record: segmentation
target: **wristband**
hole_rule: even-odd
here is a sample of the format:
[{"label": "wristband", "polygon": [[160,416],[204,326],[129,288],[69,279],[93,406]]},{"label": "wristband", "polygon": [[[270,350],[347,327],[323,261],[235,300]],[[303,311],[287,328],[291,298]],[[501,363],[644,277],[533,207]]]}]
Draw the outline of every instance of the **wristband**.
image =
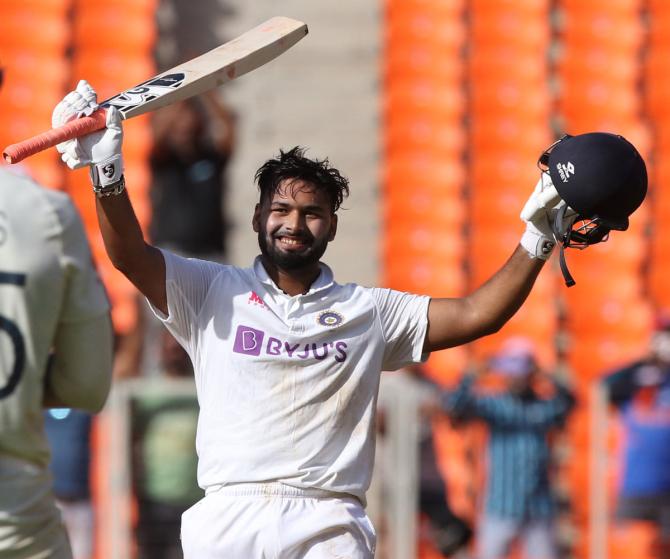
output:
[{"label": "wristband", "polygon": [[549,258],[555,246],[555,240],[546,236],[530,222],[529,222],[525,231],[521,238],[520,243],[526,250],[532,258],[536,258],[546,260]]},{"label": "wristband", "polygon": [[103,185],[93,185],[93,191],[98,198],[100,198],[112,196],[116,196],[122,193],[125,189],[125,179],[123,174],[120,179],[113,183],[102,186]]}]

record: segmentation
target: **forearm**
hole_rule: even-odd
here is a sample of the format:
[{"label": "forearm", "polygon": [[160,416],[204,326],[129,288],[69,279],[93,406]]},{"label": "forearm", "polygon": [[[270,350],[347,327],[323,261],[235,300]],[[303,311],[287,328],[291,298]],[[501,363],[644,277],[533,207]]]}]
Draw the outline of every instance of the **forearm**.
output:
[{"label": "forearm", "polygon": [[137,288],[146,297],[163,312],[167,313],[165,282],[165,265],[163,257],[159,250],[145,242],[143,233],[126,191],[119,194],[120,195],[96,198],[96,207],[99,225],[106,251],[113,265],[127,277]]},{"label": "forearm", "polygon": [[108,255],[114,266],[125,274],[131,273],[146,256],[147,248],[140,225],[126,191],[118,195],[101,198],[96,198],[96,207],[99,225],[105,248]]},{"label": "forearm", "polygon": [[501,269],[485,283],[466,298],[472,307],[477,309],[481,317],[482,326],[487,334],[496,332],[516,313],[528,296],[546,260],[531,258],[525,249],[519,246]]},{"label": "forearm", "polygon": [[540,259],[530,257],[525,249],[519,246],[501,269],[485,283],[471,294],[461,299],[432,299],[429,308],[429,329],[425,347],[426,351],[435,351],[467,343],[486,335],[495,333],[515,314],[527,297],[545,261]]}]

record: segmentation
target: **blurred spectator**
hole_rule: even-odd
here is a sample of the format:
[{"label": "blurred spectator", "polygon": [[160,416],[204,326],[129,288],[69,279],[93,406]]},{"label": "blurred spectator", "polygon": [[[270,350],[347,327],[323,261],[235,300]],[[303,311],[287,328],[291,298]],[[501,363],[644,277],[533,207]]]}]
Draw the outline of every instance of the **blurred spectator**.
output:
[{"label": "blurred spectator", "polygon": [[507,557],[513,544],[518,540],[524,543],[526,559],[558,559],[558,554],[554,529],[555,503],[549,474],[551,458],[547,434],[563,423],[574,403],[574,397],[568,389],[554,377],[550,378],[554,386],[554,395],[548,399],[540,397],[534,385],[540,371],[532,344],[524,338],[513,338],[504,343],[500,351],[490,362],[490,367],[505,379],[504,393],[493,395],[479,395],[474,392],[475,374],[466,374],[455,391],[445,394],[443,401],[444,409],[455,419],[461,421],[477,419],[483,420],[489,429],[487,486],[484,510],[478,528],[478,559],[502,559]]},{"label": "blurred spectator", "polygon": [[607,375],[602,381],[608,390],[609,401],[617,408],[624,430],[624,443],[621,450],[622,472],[618,494],[617,517],[623,521],[651,521],[659,527],[657,553],[658,558],[670,558],[670,318],[664,317],[659,319],[651,339],[649,355]]},{"label": "blurred spectator", "polygon": [[215,91],[199,97],[170,105],[155,113],[153,120],[154,145],[150,160],[153,179],[150,194],[152,205],[152,219],[150,227],[150,235],[154,245],[172,250],[185,256],[204,258],[222,261],[225,255],[225,234],[226,226],[224,215],[225,168],[231,156],[235,139],[235,127],[233,115],[219,100]]},{"label": "blurred spectator", "polygon": [[439,469],[435,448],[433,421],[436,413],[441,413],[439,406],[432,403],[439,399],[440,388],[423,374],[421,367],[406,367],[407,372],[421,384],[426,396],[421,409],[420,444],[419,510],[428,520],[430,538],[436,549],[445,557],[450,556],[467,545],[472,538],[472,530],[468,523],[453,512],[449,504],[446,484],[442,474]]},{"label": "blurred spectator", "polygon": [[140,559],[174,559],[183,557],[180,539],[181,514],[201,498],[204,494],[197,484],[197,456],[195,450],[195,434],[199,408],[194,394],[176,394],[165,391],[165,384],[169,379],[192,378],[192,367],[188,355],[167,331],[163,330],[162,352],[161,361],[166,379],[156,384],[154,392],[133,398],[134,488],[138,506],[138,520],[136,534]]},{"label": "blurred spectator", "polygon": [[53,489],[67,529],[74,559],[90,559],[93,555],[94,539],[94,514],[91,498],[90,475],[91,450],[90,444],[92,417],[88,412],[65,408],[50,409],[44,413],[45,430],[51,449],[50,469],[53,477]]}]

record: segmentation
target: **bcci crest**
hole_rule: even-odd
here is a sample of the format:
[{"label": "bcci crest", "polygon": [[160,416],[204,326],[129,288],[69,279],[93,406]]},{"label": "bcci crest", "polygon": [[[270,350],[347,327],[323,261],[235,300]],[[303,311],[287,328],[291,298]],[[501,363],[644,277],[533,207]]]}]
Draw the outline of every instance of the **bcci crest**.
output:
[{"label": "bcci crest", "polygon": [[334,311],[330,310],[326,310],[318,314],[317,319],[318,324],[324,326],[333,328],[338,326],[342,324],[345,318],[340,314]]}]

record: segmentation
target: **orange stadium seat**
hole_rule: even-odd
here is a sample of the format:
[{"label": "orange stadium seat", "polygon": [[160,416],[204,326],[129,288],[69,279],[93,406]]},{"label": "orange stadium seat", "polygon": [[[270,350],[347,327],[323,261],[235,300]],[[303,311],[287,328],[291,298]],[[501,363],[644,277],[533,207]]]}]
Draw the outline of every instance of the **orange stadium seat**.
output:
[{"label": "orange stadium seat", "polygon": [[40,14],[49,14],[55,16],[65,16],[72,6],[72,0],[23,0],[19,3],[12,3],[12,9],[19,8]]},{"label": "orange stadium seat", "polygon": [[[80,46],[85,45],[89,50],[91,47],[109,49],[129,54],[142,55],[152,54],[157,34],[156,25],[153,18],[140,17],[130,18],[123,11],[111,7],[89,14],[79,14],[75,20],[74,35],[75,43]],[[100,25],[101,20],[105,20],[105,25]],[[119,36],[123,37],[123,41],[118,40]]]},{"label": "orange stadium seat", "polygon": [[519,12],[502,12],[473,12],[471,16],[471,39],[474,45],[489,45],[504,44],[542,51],[549,45],[551,30],[545,18],[532,15],[525,15]]},{"label": "orange stadium seat", "polygon": [[147,18],[154,19],[161,0],[83,0],[78,3],[78,10],[82,13],[101,12],[111,9],[125,13],[132,17],[136,17],[142,15]]},{"label": "orange stadium seat", "polygon": [[649,287],[651,300],[660,308],[670,308],[670,291],[667,287],[670,283],[670,270],[668,267],[661,264],[657,266],[653,262],[649,276]]},{"label": "orange stadium seat", "polygon": [[24,167],[33,179],[42,185],[52,189],[60,190],[64,188],[64,181],[65,167],[59,160],[55,153],[49,152],[35,155],[20,163],[21,167]]},{"label": "orange stadium seat", "polygon": [[434,153],[437,157],[450,158],[460,158],[464,155],[466,142],[464,130],[460,126],[457,120],[442,119],[443,123],[426,117],[418,118],[410,116],[409,118],[389,118],[386,124],[385,145],[387,154],[392,157],[394,153],[402,153],[411,150],[419,150]]},{"label": "orange stadium seat", "polygon": [[640,65],[636,57],[623,55],[618,51],[613,49],[593,48],[586,50],[574,45],[567,45],[558,65],[558,69],[563,79],[568,80],[590,81],[594,79],[600,79],[615,80],[622,83],[630,83],[639,78],[640,70]]},{"label": "orange stadium seat", "polygon": [[660,48],[668,45],[670,41],[668,35],[670,32],[670,11],[668,7],[666,3],[663,7],[652,8],[650,5],[648,38],[651,49]]},{"label": "orange stadium seat", "polygon": [[403,80],[389,83],[385,97],[385,105],[388,120],[405,122],[429,120],[436,126],[448,125],[453,126],[454,120],[462,118],[465,111],[465,95],[456,83],[433,83],[422,80]]},{"label": "orange stadium seat", "polygon": [[648,338],[644,337],[637,339],[626,337],[611,337],[594,334],[590,336],[580,332],[579,336],[573,336],[574,341],[568,349],[568,360],[572,368],[580,371],[580,378],[591,379],[599,378],[605,373],[639,358],[647,353]]},{"label": "orange stadium seat", "polygon": [[[385,178],[383,190],[385,199],[391,201],[397,201],[398,205],[404,202],[414,204],[418,207],[425,203],[426,199],[433,201],[439,199],[460,200],[462,196],[463,182],[456,180],[448,180],[436,181],[423,179],[417,176],[413,177],[407,177],[399,175],[396,175]],[[413,200],[414,193],[417,193],[417,199]]]},{"label": "orange stadium seat", "polygon": [[548,16],[550,4],[547,0],[472,0],[470,3],[470,9],[477,13],[508,12],[519,13],[526,17],[542,19]]},{"label": "orange stadium seat", "polygon": [[387,261],[397,258],[415,258],[420,257],[425,260],[431,258],[437,261],[459,261],[463,258],[465,251],[465,244],[461,229],[457,227],[451,228],[448,225],[444,227],[419,225],[411,223],[391,222],[387,224],[385,235],[382,241],[384,245],[384,257]]},{"label": "orange stadium seat", "polygon": [[[520,156],[514,153],[497,152],[480,156],[471,162],[470,177],[473,193],[475,197],[480,188],[483,192],[503,188],[507,191],[522,193],[525,189],[528,197],[540,177],[540,171],[535,167],[537,157],[541,152],[541,148],[536,148],[535,158],[529,155]],[[539,146],[544,144],[535,144]]]},{"label": "orange stadium seat", "polygon": [[[596,333],[597,329],[601,328],[609,333],[642,333],[647,332],[651,329],[653,322],[653,312],[648,302],[639,295],[634,294],[627,296],[615,293],[603,294],[592,292],[590,300],[579,298],[577,303],[568,295],[566,308],[568,309],[567,326],[572,332],[585,332]],[[569,312],[575,309],[579,312]]]},{"label": "orange stadium seat", "polygon": [[[541,52],[534,52],[527,49],[517,49],[503,45],[497,47],[479,48],[474,44],[471,57],[468,63],[468,74],[471,80],[475,80],[474,87],[482,80],[486,83],[493,84],[500,81],[516,81],[529,87],[535,87],[541,91],[545,89],[548,76],[548,67],[545,54]],[[510,65],[509,60],[514,60],[514,64]]]},{"label": "orange stadium seat", "polygon": [[462,162],[454,160],[444,160],[433,155],[420,152],[411,152],[393,156],[387,160],[384,170],[384,183],[395,188],[409,188],[418,185],[432,186],[450,191],[460,190],[466,179],[466,168]]},{"label": "orange stadium seat", "polygon": [[410,190],[402,195],[386,199],[382,213],[383,222],[388,228],[393,228],[399,225],[403,227],[410,226],[415,223],[430,225],[436,223],[441,223],[446,231],[462,230],[465,222],[466,212],[463,202],[459,199],[451,197],[437,198],[429,192],[415,191]]},{"label": "orange stadium seat", "polygon": [[[70,29],[67,21],[64,17],[48,15],[42,16],[38,13],[22,8],[19,3],[16,8],[12,8],[9,12],[5,12],[0,19],[0,49],[28,49],[53,56],[59,52],[64,55],[70,40]],[[33,32],[25,32],[30,28]]]},{"label": "orange stadium seat", "polygon": [[[50,113],[39,111],[32,115],[29,109],[24,109],[16,111],[2,120],[3,135],[9,138],[11,143],[15,143],[48,130],[51,128],[51,120]],[[54,102],[52,108],[55,106],[56,102]],[[61,95],[58,100],[63,97]]]},{"label": "orange stadium seat", "polygon": [[394,42],[386,50],[384,58],[384,69],[385,83],[394,83],[405,80],[421,79],[435,83],[439,87],[450,86],[463,78],[465,69],[464,61],[456,54],[451,56],[439,47]]},{"label": "orange stadium seat", "polygon": [[[610,87],[602,88],[598,85],[591,87],[583,87],[579,91],[573,84],[563,97],[558,100],[558,110],[563,117],[565,130],[574,135],[587,132],[598,131],[610,131],[619,133],[627,127],[639,121],[638,115],[642,105],[642,98],[636,95],[633,90],[623,85],[618,89]],[[582,106],[574,105],[577,98],[582,100]],[[602,107],[608,107],[608,111],[603,111]]]},{"label": "orange stadium seat", "polygon": [[156,75],[156,69],[152,58],[140,55],[132,56],[125,56],[113,50],[87,51],[81,53],[74,59],[72,73],[75,85],[79,79],[86,79],[96,90],[100,100],[106,99],[122,90],[143,82],[149,76]]},{"label": "orange stadium seat", "polygon": [[485,224],[490,227],[496,226],[519,230],[519,235],[523,230],[523,225],[519,217],[521,209],[529,196],[532,189],[528,188],[523,192],[517,192],[507,188],[500,188],[492,191],[478,192],[474,193],[469,203],[469,218],[473,225]]},{"label": "orange stadium seat", "polygon": [[543,149],[551,144],[553,140],[547,122],[549,115],[549,101],[547,100],[543,111],[539,113],[510,112],[485,118],[475,113],[471,123],[471,146],[479,156],[472,163],[477,164],[484,153],[490,158],[513,157],[526,161],[527,156],[534,166]]},{"label": "orange stadium seat", "polygon": [[640,0],[591,0],[587,3],[580,0],[561,0],[561,5],[562,9],[569,13],[590,13],[604,11],[619,14],[628,14],[632,17],[636,16],[640,7]]},{"label": "orange stadium seat", "polygon": [[2,50],[2,63],[5,69],[4,78],[4,84],[10,83],[16,80],[23,82],[39,83],[43,87],[53,84],[63,87],[69,70],[69,66],[64,54],[52,53],[45,53],[28,48],[10,48]]},{"label": "orange stadium seat", "polygon": [[643,28],[642,21],[635,12],[636,8],[629,13],[618,13],[607,10],[571,10],[565,12],[565,25],[561,31],[562,39],[566,44],[581,44],[588,49],[595,44],[600,48],[610,47],[615,50],[638,48],[642,43],[645,32]]},{"label": "orange stadium seat", "polygon": [[466,4],[466,0],[388,0],[385,4],[389,16],[399,12],[410,11],[413,13],[426,13],[438,18],[448,19],[461,16],[465,10]]},{"label": "orange stadium seat", "polygon": [[489,82],[481,81],[474,85],[470,92],[471,111],[483,118],[505,114],[515,111],[520,114],[534,115],[539,118],[544,118],[550,101],[549,90],[543,87],[539,90],[531,84],[526,84],[511,78],[506,80],[496,80]]},{"label": "orange stadium seat", "polygon": [[385,39],[387,43],[407,46],[420,45],[430,46],[434,49],[442,48],[445,55],[451,52],[456,52],[466,43],[467,30],[464,20],[459,16],[445,17],[440,17],[428,11],[424,12],[417,11],[408,5],[405,9],[396,9],[391,11],[385,21]]},{"label": "orange stadium seat", "polygon": [[388,258],[382,261],[382,274],[384,286],[396,289],[422,294],[428,294],[435,297],[446,296],[457,296],[463,294],[466,286],[465,274],[455,266],[453,262],[444,263],[430,258],[424,259],[409,256]]}]

